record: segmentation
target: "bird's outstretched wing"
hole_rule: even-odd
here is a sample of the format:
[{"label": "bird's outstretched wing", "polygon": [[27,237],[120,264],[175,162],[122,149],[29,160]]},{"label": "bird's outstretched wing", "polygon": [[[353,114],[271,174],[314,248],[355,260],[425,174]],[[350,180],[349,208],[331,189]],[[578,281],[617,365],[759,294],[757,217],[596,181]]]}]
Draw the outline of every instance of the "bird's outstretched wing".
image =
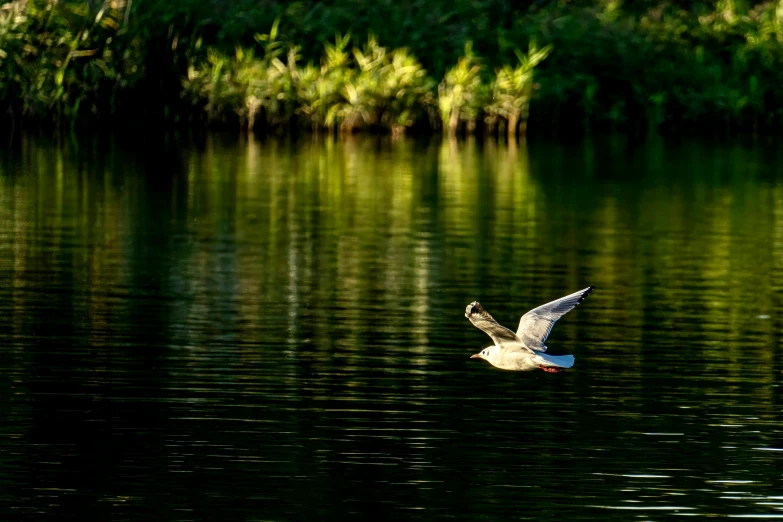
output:
[{"label": "bird's outstretched wing", "polygon": [[533,309],[521,317],[516,337],[529,348],[539,351],[546,351],[547,348],[544,343],[548,337],[556,321],[579,304],[592,292],[595,287],[591,286],[579,291]]},{"label": "bird's outstretched wing", "polygon": [[514,332],[502,326],[487,312],[483,308],[476,300],[466,307],[465,315],[471,322],[475,326],[489,335],[495,344],[500,347],[505,349],[514,350],[527,349],[517,337]]}]

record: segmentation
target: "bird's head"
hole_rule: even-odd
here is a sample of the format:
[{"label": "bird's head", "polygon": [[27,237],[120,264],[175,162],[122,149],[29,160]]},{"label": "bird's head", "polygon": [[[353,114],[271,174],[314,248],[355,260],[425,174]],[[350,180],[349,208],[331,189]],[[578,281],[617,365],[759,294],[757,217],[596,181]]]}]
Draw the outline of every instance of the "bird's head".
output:
[{"label": "bird's head", "polygon": [[475,354],[470,357],[472,359],[483,359],[489,361],[489,360],[492,350],[495,347],[488,347],[483,350],[479,353]]}]

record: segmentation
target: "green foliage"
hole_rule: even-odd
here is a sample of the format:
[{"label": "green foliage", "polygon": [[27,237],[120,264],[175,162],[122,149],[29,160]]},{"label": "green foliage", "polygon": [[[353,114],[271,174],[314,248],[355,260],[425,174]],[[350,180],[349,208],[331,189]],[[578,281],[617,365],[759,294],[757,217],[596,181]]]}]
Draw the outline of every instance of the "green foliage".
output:
[{"label": "green foliage", "polygon": [[245,104],[244,97],[248,85],[243,85],[242,67],[253,63],[252,58],[246,62],[242,51],[238,49],[234,60],[227,56],[215,50],[209,50],[206,60],[200,67],[191,66],[183,83],[184,90],[195,104],[202,104],[210,120],[224,119],[227,112],[233,112],[242,117],[244,113]]},{"label": "green foliage", "polygon": [[[778,129],[783,123],[783,0],[752,2],[725,0],[710,2],[623,2],[595,0],[505,2],[498,0],[409,0],[403,10],[395,0],[362,1],[350,0],[284,2],[280,0],[173,0],[166,2],[115,0],[14,0],[0,6],[0,114],[37,122],[100,118],[164,116],[171,122],[199,120],[268,127],[298,124],[320,129],[384,128],[398,132],[436,113],[449,133],[464,125],[470,132],[476,123],[503,124],[512,132],[528,120],[545,125],[583,122],[587,126],[638,124],[667,128]],[[368,38],[361,49],[350,48],[350,34]],[[517,52],[532,42],[541,42],[524,54]],[[271,27],[269,34],[256,34],[257,27]],[[542,61],[552,48],[558,51]]]},{"label": "green foliage", "polygon": [[534,41],[530,41],[528,53],[524,55],[520,50],[515,51],[519,61],[516,67],[505,65],[496,72],[496,77],[492,84],[492,101],[487,108],[487,112],[490,118],[502,117],[506,120],[507,130],[510,135],[515,135],[521,122],[524,133],[534,86],[533,69],[550,54],[552,50],[551,44],[538,49]]},{"label": "green foliage", "polygon": [[261,58],[256,57],[254,50],[237,47],[231,57],[213,49],[208,49],[205,60],[190,64],[183,85],[182,98],[190,101],[191,105],[204,110],[209,121],[227,121],[233,115],[238,117],[241,123],[252,129],[260,113],[264,115],[269,126],[277,126],[287,123],[294,114],[297,91],[297,78],[299,74],[296,67],[297,51],[295,47],[289,47],[284,63],[281,58],[285,50],[283,44],[277,41],[277,21],[268,34],[257,34],[255,38],[262,48]]},{"label": "green foliage", "polygon": [[57,122],[64,117],[72,121],[81,116],[88,115],[98,116],[112,113],[124,91],[137,81],[141,73],[141,63],[138,43],[127,37],[122,31],[126,14],[124,2],[107,0],[97,5],[97,9],[91,9],[89,3],[52,0],[18,0],[5,4],[0,11],[0,94],[10,110],[18,109],[22,116]]},{"label": "green foliage", "polygon": [[509,32],[500,32],[506,39],[543,35],[558,50],[542,67],[536,79],[541,86],[536,110],[543,119],[567,121],[580,116],[589,124],[624,124],[646,120],[652,127],[683,128],[698,126],[709,129],[746,129],[783,124],[782,98],[783,88],[779,73],[783,64],[783,52],[779,20],[783,20],[783,1],[759,3],[751,9],[744,9],[741,2],[717,2],[714,9],[696,6],[689,11],[664,2],[646,10],[631,12],[615,8],[610,11],[599,5],[576,9],[551,8],[537,12],[524,25],[519,20]]},{"label": "green foliage", "polygon": [[473,129],[476,120],[487,104],[490,93],[482,81],[481,75],[482,69],[481,62],[472,50],[472,42],[468,42],[465,46],[464,55],[458,59],[457,65],[447,71],[438,89],[438,102],[442,124],[451,133],[455,132],[460,121],[467,121],[469,130]]},{"label": "green foliage", "polygon": [[352,81],[355,72],[349,67],[350,54],[346,50],[350,35],[342,37],[338,33],[335,37],[335,44],[326,43],[324,57],[319,68],[309,64],[299,73],[296,85],[300,112],[312,125],[314,129],[334,126],[338,119],[343,90],[346,84]]},{"label": "green foliage", "polygon": [[[367,123],[373,123],[377,121],[395,134],[399,134],[412,125],[419,113],[433,101],[432,94],[434,83],[427,75],[420,63],[404,47],[387,54],[371,37],[365,53],[375,56],[370,66],[362,69],[358,77],[358,84],[365,83],[364,91],[368,93],[377,116],[371,118]],[[359,53],[355,53],[358,61]]]},{"label": "green foliage", "polygon": [[269,35],[261,35],[256,39],[265,44],[262,57],[258,59],[253,52],[237,48],[232,58],[210,49],[204,61],[189,68],[187,78],[183,83],[183,96],[205,111],[209,120],[227,121],[235,116],[252,128],[257,115],[263,110],[268,125],[273,126],[290,122],[295,116],[315,129],[340,127],[345,132],[360,126],[383,126],[397,134],[413,124],[417,115],[431,100],[432,83],[419,63],[404,48],[388,52],[371,37],[363,50],[347,51],[349,36],[336,35],[334,43],[326,43],[324,56],[319,66],[308,64],[301,68],[296,65],[296,48],[289,47],[287,64],[280,60],[281,47],[275,42],[276,24]]}]

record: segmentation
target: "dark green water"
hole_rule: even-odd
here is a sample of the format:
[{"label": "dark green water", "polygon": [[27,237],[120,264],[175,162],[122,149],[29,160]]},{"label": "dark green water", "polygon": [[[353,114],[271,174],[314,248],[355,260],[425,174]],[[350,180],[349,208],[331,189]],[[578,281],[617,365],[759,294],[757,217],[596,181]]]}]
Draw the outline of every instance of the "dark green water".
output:
[{"label": "dark green water", "polygon": [[[522,145],[377,140],[269,142],[210,139],[201,145],[125,143],[121,139],[61,146],[19,136],[0,152],[0,519],[5,520],[416,520],[659,520],[682,516],[783,517],[783,364],[783,156],[775,145],[648,142],[634,145],[622,137],[579,143],[534,142]],[[468,357],[491,342],[462,315],[467,304],[476,299],[501,323],[514,329],[525,310],[589,285],[598,287],[588,300],[557,323],[549,340],[550,354],[575,354],[575,368],[561,374],[505,372]]]}]

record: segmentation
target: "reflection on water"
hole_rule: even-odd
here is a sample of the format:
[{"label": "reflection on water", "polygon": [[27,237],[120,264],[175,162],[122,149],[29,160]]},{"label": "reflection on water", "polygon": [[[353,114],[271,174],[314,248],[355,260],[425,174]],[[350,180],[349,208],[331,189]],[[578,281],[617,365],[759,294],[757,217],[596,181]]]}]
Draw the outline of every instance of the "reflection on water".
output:
[{"label": "reflection on water", "polygon": [[[5,519],[82,518],[85,509],[104,520],[276,520],[365,519],[381,507],[389,518],[489,520],[618,520],[680,516],[783,517],[780,349],[783,278],[783,188],[779,155],[773,146],[651,142],[637,145],[618,137],[579,144],[385,141],[381,139],[234,142],[214,137],[199,145],[106,142],[59,146],[24,137],[0,156],[0,500]],[[462,315],[466,303],[479,299],[502,324],[514,325],[525,310],[589,285],[598,287],[588,300],[555,325],[549,344],[552,354],[575,353],[575,369],[561,374],[503,372],[468,357],[490,341]]]}]

